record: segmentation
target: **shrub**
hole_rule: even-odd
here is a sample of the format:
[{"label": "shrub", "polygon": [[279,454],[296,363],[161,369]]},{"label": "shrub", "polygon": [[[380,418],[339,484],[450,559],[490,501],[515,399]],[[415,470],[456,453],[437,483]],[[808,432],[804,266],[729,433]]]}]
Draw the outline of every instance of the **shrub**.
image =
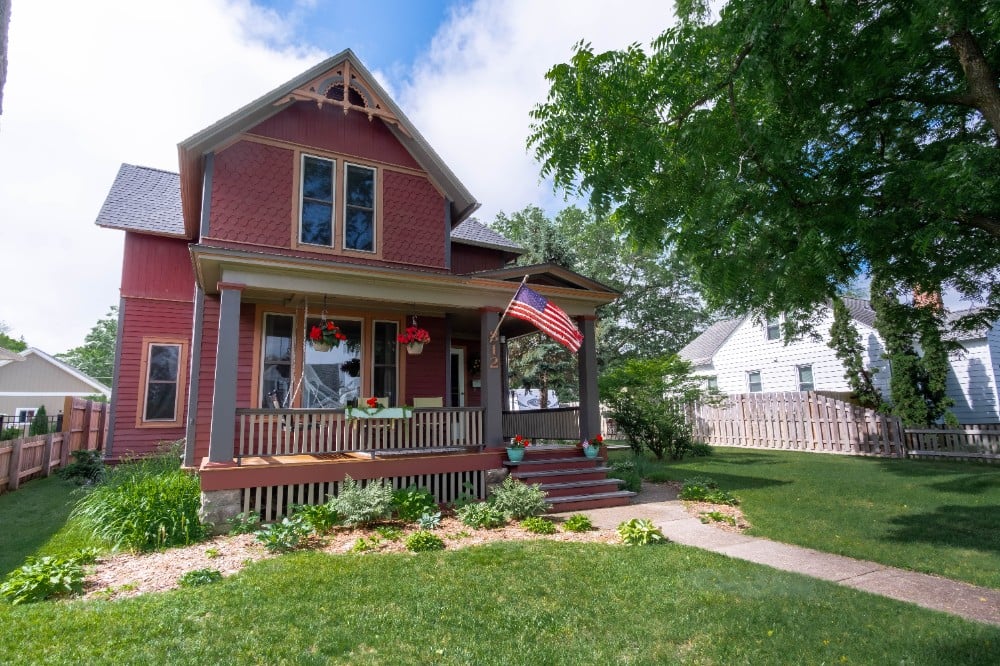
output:
[{"label": "shrub", "polygon": [[574,514],[566,519],[563,524],[564,530],[571,532],[585,532],[593,530],[594,527],[589,517],[584,514]]},{"label": "shrub", "polygon": [[621,460],[614,461],[608,474],[609,478],[616,478],[624,481],[621,485],[622,489],[634,492],[640,492],[642,481],[645,475],[645,471],[648,467],[648,463],[645,457],[640,454],[634,454],[629,457]]},{"label": "shrub", "polygon": [[547,535],[548,534],[553,534],[557,532],[556,526],[551,520],[536,516],[530,516],[520,521],[520,526],[530,533]]},{"label": "shrub", "polygon": [[223,576],[219,570],[204,568],[186,572],[180,577],[178,582],[180,587],[193,587],[205,585],[222,580]]},{"label": "shrub", "polygon": [[398,518],[407,523],[416,522],[424,513],[432,513],[437,510],[437,503],[435,497],[425,489],[411,486],[404,489],[397,490],[393,494],[393,511]]},{"label": "shrub", "polygon": [[402,530],[396,527],[387,525],[377,527],[375,531],[381,538],[390,541],[398,541],[402,535]]},{"label": "shrub", "polygon": [[71,480],[80,485],[97,483],[102,480],[105,472],[102,453],[98,451],[77,450],[70,452],[75,461],[55,471],[60,478]]},{"label": "shrub", "polygon": [[693,457],[708,457],[714,455],[714,450],[711,445],[701,442],[693,442],[690,448],[690,452]]},{"label": "shrub", "polygon": [[704,512],[700,514],[700,519],[702,523],[717,522],[723,522],[732,526],[736,526],[736,519],[733,517],[718,511],[712,511],[708,512]]},{"label": "shrub", "polygon": [[294,505],[291,510],[295,516],[301,519],[304,524],[308,527],[310,531],[320,535],[328,533],[340,520],[339,515],[331,508],[329,504],[323,504],[319,505]]},{"label": "shrub", "polygon": [[455,500],[451,503],[450,508],[457,511],[459,509],[470,504],[477,503],[480,501],[475,491],[475,486],[470,482],[465,482],[462,487],[462,491]]},{"label": "shrub", "polygon": [[443,550],[446,546],[441,538],[426,530],[420,530],[410,534],[407,538],[405,542],[407,549],[413,552],[420,552],[438,550]]},{"label": "shrub", "polygon": [[84,573],[80,561],[76,558],[66,558],[48,556],[39,558],[29,557],[24,565],[8,574],[0,588],[0,595],[14,605],[67,596],[81,592],[83,588]]},{"label": "shrub", "polygon": [[0,441],[12,440],[21,438],[23,436],[23,432],[21,428],[17,427],[9,427],[3,429],[0,433]]},{"label": "shrub", "polygon": [[456,516],[466,525],[470,527],[490,529],[502,526],[506,524],[507,520],[503,512],[490,503],[484,502],[480,502],[463,506],[456,511]]},{"label": "shrub", "polygon": [[104,480],[92,488],[74,507],[73,515],[98,538],[115,548],[143,551],[198,542],[207,532],[199,519],[200,487],[198,478],[179,469],[180,460],[170,450],[150,458],[121,464],[106,474]]},{"label": "shrub", "polygon": [[260,517],[258,513],[250,512],[242,512],[228,519],[230,527],[229,535],[249,534],[257,531],[260,523]]},{"label": "shrub", "polygon": [[509,519],[520,519],[545,513],[549,507],[545,493],[539,484],[529,485],[508,476],[499,487],[495,488],[489,502]]},{"label": "shrub", "polygon": [[273,523],[256,532],[256,539],[270,552],[274,553],[287,552],[297,548],[302,539],[309,535],[311,528],[302,520],[296,517],[286,517],[279,523]]},{"label": "shrub", "polygon": [[430,513],[424,513],[416,522],[418,526],[421,530],[433,530],[439,528],[441,521],[441,512],[439,511],[432,514]]},{"label": "shrub", "polygon": [[378,550],[381,546],[382,541],[378,535],[372,535],[371,538],[362,536],[354,543],[351,549],[352,552],[368,552]]},{"label": "shrub", "polygon": [[28,436],[44,435],[49,433],[49,422],[44,405],[39,407],[34,416],[29,427]]},{"label": "shrub", "polygon": [[362,487],[348,475],[344,481],[337,496],[330,499],[327,505],[342,517],[343,524],[350,526],[361,526],[371,524],[388,516],[392,510],[393,492],[391,487],[382,483],[371,482]]},{"label": "shrub", "polygon": [[623,522],[618,526],[617,531],[623,542],[627,545],[647,545],[662,544],[668,542],[660,529],[656,528],[650,520],[634,518]]},{"label": "shrub", "polygon": [[679,495],[681,500],[697,501],[734,506],[739,504],[739,500],[727,491],[718,488],[717,484],[713,480],[703,477],[699,477],[685,480]]}]

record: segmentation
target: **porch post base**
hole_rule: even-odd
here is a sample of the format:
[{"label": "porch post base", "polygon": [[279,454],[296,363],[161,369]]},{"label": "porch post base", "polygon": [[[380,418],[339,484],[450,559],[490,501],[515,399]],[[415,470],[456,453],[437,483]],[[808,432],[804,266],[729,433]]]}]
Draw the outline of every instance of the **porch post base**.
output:
[{"label": "porch post base", "polygon": [[228,489],[226,490],[202,491],[201,496],[201,506],[199,512],[199,519],[208,526],[209,531],[213,534],[221,534],[228,531],[227,521],[239,513],[241,506],[241,489]]},{"label": "porch post base", "polygon": [[486,471],[486,480],[485,487],[486,497],[489,497],[493,490],[501,485],[509,474],[509,470],[506,468],[498,468],[494,469],[490,469]]}]

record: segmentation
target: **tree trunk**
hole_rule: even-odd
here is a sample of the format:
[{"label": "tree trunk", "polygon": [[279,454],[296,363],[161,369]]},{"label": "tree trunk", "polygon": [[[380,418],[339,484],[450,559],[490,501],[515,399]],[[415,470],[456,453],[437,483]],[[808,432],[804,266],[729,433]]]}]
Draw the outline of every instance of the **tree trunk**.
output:
[{"label": "tree trunk", "polygon": [[997,85],[997,76],[992,70],[973,34],[967,28],[950,34],[948,41],[957,54],[969,84],[970,93],[975,100],[977,108],[981,111],[997,136],[997,141],[1000,145],[1000,89]]}]

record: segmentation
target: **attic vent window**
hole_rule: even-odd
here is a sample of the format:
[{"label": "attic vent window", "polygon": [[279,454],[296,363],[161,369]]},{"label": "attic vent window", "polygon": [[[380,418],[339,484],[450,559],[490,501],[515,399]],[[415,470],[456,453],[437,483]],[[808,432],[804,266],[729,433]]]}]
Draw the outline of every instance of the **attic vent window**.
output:
[{"label": "attic vent window", "polygon": [[[337,84],[329,88],[326,93],[326,97],[335,101],[344,101],[344,84]],[[350,104],[361,107],[367,107],[364,98],[353,86],[349,88],[348,96],[348,100]]]}]

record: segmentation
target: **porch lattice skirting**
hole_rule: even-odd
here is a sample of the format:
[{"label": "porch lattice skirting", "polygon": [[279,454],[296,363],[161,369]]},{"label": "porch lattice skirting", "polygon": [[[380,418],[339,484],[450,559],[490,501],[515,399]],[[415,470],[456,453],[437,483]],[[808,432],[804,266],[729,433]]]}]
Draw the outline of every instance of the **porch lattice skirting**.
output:
[{"label": "porch lattice skirting", "polygon": [[[256,513],[264,523],[277,521],[288,514],[290,507],[296,504],[323,504],[331,496],[336,496],[339,492],[342,481],[311,483],[248,488],[242,489],[241,510],[245,513]],[[439,504],[454,502],[461,494],[466,493],[481,499],[485,496],[486,474],[484,470],[467,471],[386,478],[381,481],[391,484],[394,489],[401,489],[412,485],[423,488],[432,493]],[[363,486],[380,480],[363,480],[357,482]]]}]

